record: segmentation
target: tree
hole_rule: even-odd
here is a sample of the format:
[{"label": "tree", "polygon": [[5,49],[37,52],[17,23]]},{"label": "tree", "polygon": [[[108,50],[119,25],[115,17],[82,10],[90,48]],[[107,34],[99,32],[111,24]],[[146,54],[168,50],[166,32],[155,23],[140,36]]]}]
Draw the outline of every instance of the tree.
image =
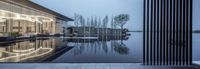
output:
[{"label": "tree", "polygon": [[107,28],[108,20],[108,16],[106,16],[103,20],[103,28]]},{"label": "tree", "polygon": [[123,26],[127,23],[125,22],[129,21],[130,17],[128,14],[121,14],[117,16],[116,15],[114,19],[118,26],[119,24],[121,28],[122,30],[123,28]]},{"label": "tree", "polygon": [[74,25],[78,27],[79,23],[79,15],[78,14],[74,14]]}]

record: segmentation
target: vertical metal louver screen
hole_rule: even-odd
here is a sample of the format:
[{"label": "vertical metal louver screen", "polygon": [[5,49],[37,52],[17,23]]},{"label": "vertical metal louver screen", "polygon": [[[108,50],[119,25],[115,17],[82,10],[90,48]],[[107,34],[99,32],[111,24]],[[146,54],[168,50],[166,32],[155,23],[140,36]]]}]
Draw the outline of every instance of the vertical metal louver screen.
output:
[{"label": "vertical metal louver screen", "polygon": [[143,61],[145,65],[191,65],[192,61],[192,0],[144,0],[144,37],[144,51],[143,55],[144,57]]}]

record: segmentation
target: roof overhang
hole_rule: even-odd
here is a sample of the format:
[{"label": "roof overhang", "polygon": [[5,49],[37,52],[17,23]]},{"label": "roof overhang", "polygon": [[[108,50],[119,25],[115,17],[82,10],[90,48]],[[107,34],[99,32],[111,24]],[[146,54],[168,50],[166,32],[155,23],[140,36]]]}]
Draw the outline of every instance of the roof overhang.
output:
[{"label": "roof overhang", "polygon": [[[56,18],[61,20],[68,21],[72,21],[74,20],[70,18],[63,15],[52,10],[40,5],[33,2],[29,0],[0,0],[2,1],[14,4],[16,3],[18,3],[26,6],[29,7],[42,11],[53,15],[57,17]],[[16,4],[16,5],[17,5],[18,4]],[[20,6],[20,5],[19,4],[19,6]]]}]

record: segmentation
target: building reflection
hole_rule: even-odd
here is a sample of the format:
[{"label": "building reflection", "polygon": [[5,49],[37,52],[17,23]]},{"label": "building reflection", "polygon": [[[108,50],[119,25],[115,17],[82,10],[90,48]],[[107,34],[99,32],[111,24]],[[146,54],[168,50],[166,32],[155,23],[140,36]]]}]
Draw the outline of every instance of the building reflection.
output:
[{"label": "building reflection", "polygon": [[40,59],[45,59],[46,56],[47,58],[49,54],[50,55],[55,52],[55,48],[59,45],[56,44],[59,42],[61,42],[55,39],[37,39],[39,40],[27,41],[22,41],[10,44],[7,46],[5,46],[1,45],[0,48],[0,62],[36,62],[42,60]]},{"label": "building reflection", "polygon": [[[18,41],[10,43],[0,43],[0,62],[46,62],[51,61],[55,59],[64,53],[65,53],[70,50],[74,55],[80,55],[84,53],[85,52],[89,52],[95,54],[100,53],[109,54],[113,54],[113,53],[121,55],[128,55],[129,53],[129,49],[123,42],[123,40],[127,40],[129,38],[120,38],[116,37],[118,38],[96,39],[68,39],[62,38],[64,39],[58,38],[39,38],[30,40]],[[60,54],[55,54],[58,53]],[[62,50],[62,54],[61,52]]]}]

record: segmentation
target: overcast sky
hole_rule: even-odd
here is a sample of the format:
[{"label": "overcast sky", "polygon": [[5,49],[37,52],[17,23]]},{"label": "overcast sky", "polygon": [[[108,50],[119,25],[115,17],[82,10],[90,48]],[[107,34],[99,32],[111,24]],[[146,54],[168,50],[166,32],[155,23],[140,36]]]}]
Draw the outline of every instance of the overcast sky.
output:
[{"label": "overcast sky", "polygon": [[32,0],[32,1],[37,3],[41,5],[56,11],[69,17],[73,18],[74,14],[74,13],[81,14],[86,18],[88,17],[95,16],[103,18],[103,17],[107,15],[111,17],[113,14],[113,16],[116,15],[123,13],[125,14],[129,14],[130,16],[130,21],[123,27],[129,28],[131,30],[142,30],[143,22],[143,0]]},{"label": "overcast sky", "polygon": [[193,29],[195,30],[199,29],[197,30],[200,30],[200,0],[193,0]]},{"label": "overcast sky", "polygon": [[[131,30],[142,30],[143,26],[143,0],[32,0],[32,1],[37,3],[48,8],[58,12],[69,17],[73,18],[73,17],[75,13],[80,14],[82,14],[85,18],[93,16],[102,17],[102,18],[107,15],[111,17],[112,15],[116,15],[122,13],[129,14],[130,16],[130,21],[124,26],[127,28]],[[193,5],[193,29],[200,29],[200,0],[193,0],[194,4]]]}]

